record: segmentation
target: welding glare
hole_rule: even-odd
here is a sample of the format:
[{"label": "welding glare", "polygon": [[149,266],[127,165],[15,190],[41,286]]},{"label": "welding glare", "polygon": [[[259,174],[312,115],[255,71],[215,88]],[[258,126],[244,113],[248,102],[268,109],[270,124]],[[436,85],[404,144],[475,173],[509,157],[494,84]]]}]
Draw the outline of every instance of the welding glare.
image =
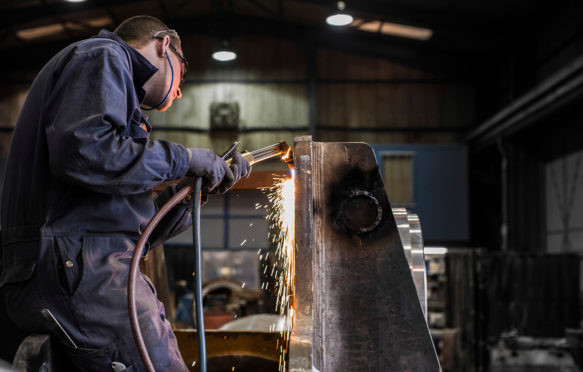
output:
[{"label": "welding glare", "polygon": [[277,178],[274,186],[264,190],[270,203],[269,212],[267,219],[271,221],[271,231],[269,237],[275,246],[274,253],[275,259],[272,265],[271,277],[275,278],[275,283],[273,290],[276,295],[276,311],[284,318],[285,324],[280,333],[282,340],[280,347],[280,359],[279,368],[282,372],[286,370],[285,359],[289,342],[290,333],[293,326],[293,299],[295,271],[295,200],[294,173],[292,169],[292,178]]}]

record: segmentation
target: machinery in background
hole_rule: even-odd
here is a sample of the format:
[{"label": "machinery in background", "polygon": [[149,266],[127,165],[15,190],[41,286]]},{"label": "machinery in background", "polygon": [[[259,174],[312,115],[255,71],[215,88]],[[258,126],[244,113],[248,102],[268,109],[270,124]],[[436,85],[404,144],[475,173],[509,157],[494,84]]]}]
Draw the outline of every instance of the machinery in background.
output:
[{"label": "machinery in background", "polygon": [[[580,329],[579,302],[579,268],[580,258],[574,254],[527,253],[507,252],[489,252],[481,249],[469,248],[449,249],[444,256],[431,256],[428,267],[430,323],[432,335],[436,337],[443,369],[448,372],[523,371],[572,371],[574,362],[581,370],[581,353],[583,342],[583,334]],[[431,319],[431,312],[443,313],[444,317]]]},{"label": "machinery in background", "polygon": [[512,332],[503,333],[497,343],[490,348],[490,372],[534,372],[539,371],[550,372],[554,371],[561,372],[579,372],[581,365],[577,366],[575,359],[580,359],[581,345],[581,330],[577,330],[579,340],[570,340],[567,338],[538,338],[521,335],[515,330]]},{"label": "machinery in background", "polygon": [[[264,297],[262,291],[257,289],[248,289],[240,282],[227,277],[223,277],[204,283],[202,289],[202,293],[204,308],[204,313],[205,329],[218,329],[227,323],[240,318],[253,314],[260,314],[268,311],[264,305]],[[186,280],[179,280],[175,289],[175,293],[179,293],[177,300],[176,312],[174,324],[176,328],[181,329],[195,328],[194,299],[194,295]]]}]

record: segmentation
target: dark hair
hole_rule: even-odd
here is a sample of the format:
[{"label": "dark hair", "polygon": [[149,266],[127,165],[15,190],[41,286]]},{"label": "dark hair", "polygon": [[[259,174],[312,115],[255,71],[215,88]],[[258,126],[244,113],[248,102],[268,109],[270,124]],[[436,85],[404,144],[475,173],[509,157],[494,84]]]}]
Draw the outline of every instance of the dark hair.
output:
[{"label": "dark hair", "polygon": [[[164,23],[155,17],[144,15],[138,15],[130,18],[122,22],[113,32],[120,37],[120,38],[129,44],[135,45],[137,47],[141,47],[150,42],[155,34],[160,31],[169,30],[169,27]],[[176,33],[176,37],[169,35],[171,38],[172,44],[182,51],[180,39]]]}]

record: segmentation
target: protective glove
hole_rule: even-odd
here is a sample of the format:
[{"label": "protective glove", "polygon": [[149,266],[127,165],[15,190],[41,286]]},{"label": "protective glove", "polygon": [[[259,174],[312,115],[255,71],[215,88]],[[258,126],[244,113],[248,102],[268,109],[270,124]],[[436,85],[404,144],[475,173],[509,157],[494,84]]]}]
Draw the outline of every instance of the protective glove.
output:
[{"label": "protective glove", "polygon": [[[203,177],[202,192],[209,193],[214,191],[225,192],[221,191],[224,185],[230,185],[229,188],[235,183],[235,178],[232,171],[223,159],[210,150],[199,148],[190,148],[189,151],[191,156],[188,170],[186,175],[193,177]],[[220,184],[221,189],[216,190]]]},{"label": "protective glove", "polygon": [[231,162],[230,169],[234,177],[233,181],[229,183],[224,180],[219,186],[217,192],[223,193],[227,191],[237,182],[242,178],[247,178],[249,175],[251,170],[251,166],[249,162],[243,158],[243,157],[238,151],[234,151],[230,158]]},{"label": "protective glove", "polygon": [[[192,212],[193,204],[190,197],[184,199],[180,202],[165,215],[152,233],[149,239],[150,247],[154,247],[163,243],[167,240],[186,230],[192,223]],[[189,177],[184,177],[178,184],[174,184],[167,187],[161,192],[157,196],[154,200],[157,211],[164,205],[179,191],[188,185],[194,183],[194,179]]]}]

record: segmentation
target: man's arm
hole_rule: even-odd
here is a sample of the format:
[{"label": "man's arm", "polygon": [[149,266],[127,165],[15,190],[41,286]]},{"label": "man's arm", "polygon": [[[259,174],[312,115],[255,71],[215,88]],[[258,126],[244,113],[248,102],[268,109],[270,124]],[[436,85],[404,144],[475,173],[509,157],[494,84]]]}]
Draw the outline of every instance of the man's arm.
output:
[{"label": "man's arm", "polygon": [[128,62],[123,53],[110,46],[94,50],[91,54],[75,55],[63,70],[56,83],[45,108],[49,114],[50,122],[46,129],[50,168],[52,173],[68,182],[80,184],[95,191],[114,194],[130,194],[143,192],[164,181],[178,178],[185,175],[188,169],[188,152],[184,146],[166,141],[152,141],[147,138],[133,138],[124,134],[132,123],[127,123],[128,114],[127,97],[135,94]]}]

